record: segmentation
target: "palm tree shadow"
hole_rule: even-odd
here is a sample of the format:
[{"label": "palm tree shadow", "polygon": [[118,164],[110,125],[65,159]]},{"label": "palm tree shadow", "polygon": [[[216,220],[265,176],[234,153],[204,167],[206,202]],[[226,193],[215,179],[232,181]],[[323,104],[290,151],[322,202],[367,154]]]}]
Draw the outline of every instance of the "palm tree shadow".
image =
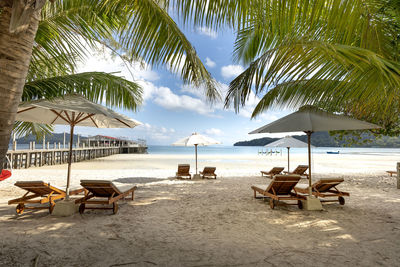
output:
[{"label": "palm tree shadow", "polygon": [[158,182],[166,180],[169,180],[164,178],[148,177],[129,177],[127,178],[120,178],[113,180],[114,182],[132,184],[145,184],[154,182]]}]

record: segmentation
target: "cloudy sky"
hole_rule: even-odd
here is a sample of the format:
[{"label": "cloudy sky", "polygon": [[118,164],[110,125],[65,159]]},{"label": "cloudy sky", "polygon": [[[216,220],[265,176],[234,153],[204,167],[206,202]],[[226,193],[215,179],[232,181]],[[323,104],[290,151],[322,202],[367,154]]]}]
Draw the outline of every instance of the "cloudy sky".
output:
[{"label": "cloudy sky", "polygon": [[[223,103],[217,103],[212,106],[206,103],[202,88],[195,88],[189,85],[184,85],[177,75],[165,68],[153,69],[149,66],[143,66],[137,64],[128,68],[119,58],[113,58],[106,52],[94,54],[80,66],[79,72],[94,71],[114,72],[118,75],[123,76],[127,79],[136,81],[142,85],[144,92],[144,102],[139,111],[135,113],[123,110],[116,110],[143,123],[144,124],[133,129],[99,129],[83,127],[76,127],[77,133],[84,135],[92,135],[101,134],[132,139],[145,139],[149,145],[168,145],[181,138],[196,132],[207,135],[221,141],[225,145],[231,145],[238,141],[259,138],[267,135],[247,135],[250,131],[288,114],[290,110],[282,111],[278,110],[266,112],[256,119],[251,120],[250,116],[257,102],[257,97],[250,98],[248,104],[237,114],[232,110],[223,109]],[[230,81],[243,71],[245,67],[232,60],[232,55],[234,39],[234,34],[230,31],[218,32],[205,28],[197,28],[184,31],[187,37],[195,48],[199,56],[213,76],[220,84],[223,92],[227,90]],[[66,129],[60,126],[55,131],[61,132]]]}]

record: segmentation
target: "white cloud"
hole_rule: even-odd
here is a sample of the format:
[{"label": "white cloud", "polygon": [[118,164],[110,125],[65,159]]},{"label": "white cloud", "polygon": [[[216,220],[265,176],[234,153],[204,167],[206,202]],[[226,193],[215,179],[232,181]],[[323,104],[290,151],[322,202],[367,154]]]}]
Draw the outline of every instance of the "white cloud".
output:
[{"label": "white cloud", "polygon": [[197,32],[201,35],[207,36],[211,38],[212,39],[216,39],[218,37],[218,33],[212,29],[207,27],[197,27]]},{"label": "white cloud", "polygon": [[150,66],[146,63],[134,62],[131,64],[123,61],[120,57],[116,57],[112,55],[111,51],[107,49],[101,49],[101,54],[97,51],[94,50],[90,51],[90,54],[86,60],[78,65],[78,73],[83,72],[89,72],[94,71],[110,73],[113,72],[117,72],[113,75],[124,77],[126,79],[131,81],[135,80],[145,80],[154,81],[160,78],[157,72],[152,71]]},{"label": "white cloud", "polygon": [[204,131],[206,133],[204,134],[216,136],[221,136],[223,133],[223,131],[219,129],[213,128],[209,129],[208,129]]},{"label": "white cloud", "polygon": [[205,61],[206,66],[211,67],[209,68],[214,68],[216,65],[216,63],[208,57],[206,57],[206,63]]},{"label": "white cloud", "polygon": [[187,95],[178,95],[172,92],[170,88],[166,87],[159,87],[157,90],[157,94],[154,95],[153,101],[158,105],[170,110],[185,110],[192,111],[199,114],[206,115],[211,115],[215,109],[212,108],[199,98],[195,98]]},{"label": "white cloud", "polygon": [[226,79],[236,78],[236,77],[244,71],[244,68],[240,65],[226,65],[228,66],[223,66],[221,69],[221,75]]}]

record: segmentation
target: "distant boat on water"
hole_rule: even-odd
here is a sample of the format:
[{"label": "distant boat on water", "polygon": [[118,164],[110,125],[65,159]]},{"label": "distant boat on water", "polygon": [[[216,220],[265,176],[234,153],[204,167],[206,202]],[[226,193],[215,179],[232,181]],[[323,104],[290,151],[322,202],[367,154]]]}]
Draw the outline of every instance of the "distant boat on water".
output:
[{"label": "distant boat on water", "polygon": [[338,154],[341,152],[339,151],[328,151],[325,153],[330,154]]}]

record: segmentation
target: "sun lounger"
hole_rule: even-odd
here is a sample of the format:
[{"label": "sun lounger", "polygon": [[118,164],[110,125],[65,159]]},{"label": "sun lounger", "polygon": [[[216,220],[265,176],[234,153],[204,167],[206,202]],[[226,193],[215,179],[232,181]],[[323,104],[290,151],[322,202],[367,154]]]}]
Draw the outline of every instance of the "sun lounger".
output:
[{"label": "sun lounger", "polygon": [[[271,209],[275,209],[274,208],[280,200],[297,200],[297,203],[288,205],[295,205],[297,204],[300,209],[302,209],[302,204],[301,200],[306,199],[305,196],[299,195],[293,190],[296,185],[301,178],[299,175],[276,175],[271,181],[269,185],[265,188],[264,186],[251,186],[251,188],[254,192],[254,198],[266,198],[264,197],[270,198],[270,205]],[[257,197],[257,193],[261,194],[261,197]]]},{"label": "sun lounger", "polygon": [[274,176],[280,174],[284,169],[284,167],[273,167],[270,171],[266,172],[268,171],[261,171],[262,176],[266,175],[268,177],[272,179],[273,177]]},{"label": "sun lounger", "polygon": [[397,171],[386,171],[392,178],[393,174],[397,175]]},{"label": "sun lounger", "polygon": [[[81,185],[89,192],[86,196],[79,200],[80,205],[79,210],[80,214],[84,213],[85,209],[112,209],[115,215],[118,211],[118,200],[122,199],[131,194],[131,200],[135,199],[134,198],[134,192],[138,187],[131,185],[117,185],[110,181],[100,180],[81,180]],[[100,205],[111,205],[112,203],[112,207],[97,206]],[[93,206],[88,207],[88,205],[97,205]]]},{"label": "sun lounger", "polygon": [[203,171],[201,171],[199,172],[203,179],[206,178],[212,178],[216,179],[217,175],[215,173],[216,167],[204,167]]},{"label": "sun lounger", "polygon": [[306,172],[308,168],[308,165],[298,165],[296,168],[296,169],[291,172],[284,171],[286,172],[283,173],[290,175],[294,174],[296,175],[305,176],[308,180],[308,174],[304,172]]},{"label": "sun lounger", "polygon": [[188,164],[178,164],[178,171],[176,173],[176,178],[180,178],[187,177],[190,179],[191,179],[191,175],[189,171],[190,171],[190,165]]},{"label": "sun lounger", "polygon": [[[327,198],[334,197],[338,199],[336,200],[324,200],[321,202],[334,202],[338,201],[341,205],[345,205],[345,201],[344,196],[349,196],[350,194],[346,192],[342,192],[335,187],[344,181],[344,179],[340,178],[324,178],[326,179],[321,179],[313,184],[312,187],[312,192],[316,197]],[[295,186],[295,191],[299,193],[308,194],[308,185],[303,184]]]},{"label": "sun lounger", "polygon": [[[17,204],[16,210],[17,214],[22,214],[25,209],[48,209],[51,214],[55,205],[55,200],[60,200],[66,197],[66,193],[64,190],[60,189],[42,181],[17,181],[15,185],[27,191],[22,197],[8,201],[8,205]],[[75,195],[85,191],[83,188],[76,188],[70,191],[70,195]],[[26,206],[26,204],[36,204],[36,206]]]}]

